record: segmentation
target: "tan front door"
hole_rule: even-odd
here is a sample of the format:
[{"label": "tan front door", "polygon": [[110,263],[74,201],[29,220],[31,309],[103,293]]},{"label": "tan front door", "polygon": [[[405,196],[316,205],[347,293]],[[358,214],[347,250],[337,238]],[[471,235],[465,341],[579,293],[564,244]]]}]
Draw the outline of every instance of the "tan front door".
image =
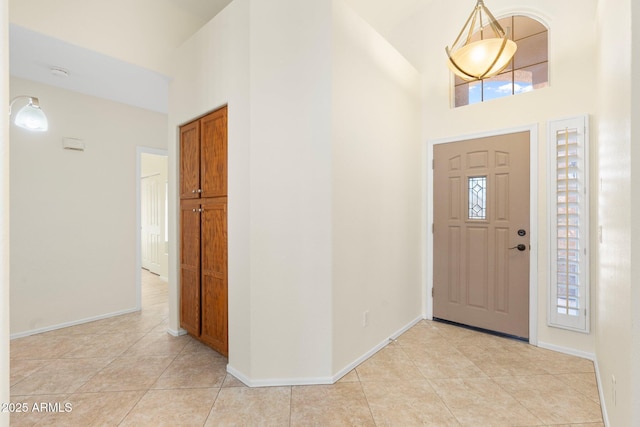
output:
[{"label": "tan front door", "polygon": [[436,318],[525,338],[529,338],[529,197],[529,131],[450,143],[434,145],[434,292],[433,313]]}]

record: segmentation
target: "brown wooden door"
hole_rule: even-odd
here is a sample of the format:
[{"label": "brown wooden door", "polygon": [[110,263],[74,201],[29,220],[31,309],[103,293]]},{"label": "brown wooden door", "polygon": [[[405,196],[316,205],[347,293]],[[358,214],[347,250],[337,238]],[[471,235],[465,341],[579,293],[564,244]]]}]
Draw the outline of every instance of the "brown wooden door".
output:
[{"label": "brown wooden door", "polygon": [[201,152],[200,171],[200,187],[202,190],[201,198],[218,197],[222,197],[227,195],[227,107],[224,107],[204,117],[200,121],[201,142],[200,147]]},{"label": "brown wooden door", "polygon": [[201,241],[202,253],[201,265],[202,313],[201,339],[217,351],[226,356],[228,355],[228,309],[227,286],[227,205],[225,197],[218,199],[205,199],[202,203]]},{"label": "brown wooden door", "polygon": [[180,199],[186,199],[199,198],[200,180],[200,121],[195,121],[180,127]]},{"label": "brown wooden door", "polygon": [[529,131],[444,144],[434,145],[434,317],[481,328],[527,338],[529,334]]},{"label": "brown wooden door", "polygon": [[181,327],[222,354],[228,356],[228,305],[227,254],[227,106],[218,110],[180,128],[180,145],[181,243]]},{"label": "brown wooden door", "polygon": [[200,239],[201,233],[201,214],[199,200],[183,200],[181,204],[181,228],[180,237],[181,241],[180,276],[180,325],[192,335],[199,336],[201,329],[201,261],[200,257],[201,249]]}]

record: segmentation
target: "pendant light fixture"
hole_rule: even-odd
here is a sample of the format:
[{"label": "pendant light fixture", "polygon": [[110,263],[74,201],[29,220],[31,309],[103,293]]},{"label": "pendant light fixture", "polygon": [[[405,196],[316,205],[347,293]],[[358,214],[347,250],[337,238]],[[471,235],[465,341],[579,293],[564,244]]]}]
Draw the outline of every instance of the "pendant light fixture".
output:
[{"label": "pendant light fixture", "polygon": [[12,107],[17,100],[25,98],[28,99],[28,104],[23,107],[15,114],[14,123],[19,127],[32,131],[38,131],[43,132],[48,130],[48,121],[44,112],[40,109],[38,97],[22,96],[17,96],[11,100],[9,108],[9,114],[11,117],[12,111]]},{"label": "pendant light fixture", "polygon": [[445,49],[448,56],[448,66],[455,74],[464,80],[471,81],[492,77],[502,71],[510,62],[517,49],[516,43],[510,39],[510,29],[504,30],[484,4],[484,0],[477,0],[477,4],[453,44]]}]

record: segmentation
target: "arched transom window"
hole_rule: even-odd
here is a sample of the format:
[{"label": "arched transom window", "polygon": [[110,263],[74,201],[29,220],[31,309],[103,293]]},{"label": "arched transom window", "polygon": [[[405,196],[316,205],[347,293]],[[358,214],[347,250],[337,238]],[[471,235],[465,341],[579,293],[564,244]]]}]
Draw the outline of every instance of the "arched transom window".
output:
[{"label": "arched transom window", "polygon": [[540,22],[527,16],[513,15],[499,20],[500,25],[505,29],[510,28],[512,37],[518,47],[513,59],[503,72],[493,77],[473,82],[467,82],[456,76],[454,81],[455,89],[454,107],[458,107],[527,92],[548,86],[548,29]]}]

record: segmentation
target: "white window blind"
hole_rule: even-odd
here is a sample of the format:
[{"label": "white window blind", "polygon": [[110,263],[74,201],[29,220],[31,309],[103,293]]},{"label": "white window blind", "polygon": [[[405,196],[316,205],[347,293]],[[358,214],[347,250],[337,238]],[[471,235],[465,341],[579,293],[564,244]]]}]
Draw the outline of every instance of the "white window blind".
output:
[{"label": "white window blind", "polygon": [[550,236],[550,262],[549,325],[589,333],[589,268],[588,233],[589,229],[588,146],[588,121],[586,116],[580,117],[549,122],[549,162],[550,168],[549,192],[550,220],[549,224]]}]

